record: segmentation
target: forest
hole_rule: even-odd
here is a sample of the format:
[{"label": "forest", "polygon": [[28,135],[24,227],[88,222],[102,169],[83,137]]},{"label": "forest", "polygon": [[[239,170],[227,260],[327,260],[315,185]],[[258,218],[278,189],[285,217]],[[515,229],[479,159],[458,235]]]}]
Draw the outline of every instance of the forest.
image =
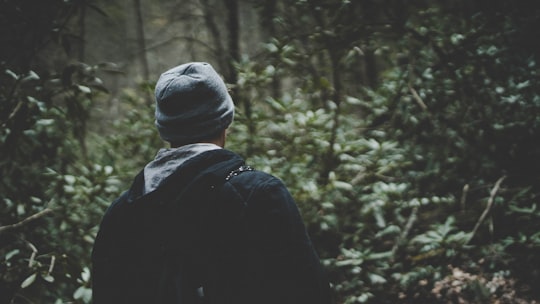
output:
[{"label": "forest", "polygon": [[236,107],[235,119],[230,128],[227,148],[240,154],[252,167],[272,174],[284,181],[293,196],[330,280],[334,303],[540,303],[540,147],[540,1],[468,0],[431,1],[421,0],[1,0],[0,13],[0,303],[92,303],[90,254],[101,218],[112,200],[128,187],[136,173],[164,146],[154,126],[154,85],[162,71],[189,61],[205,61],[212,64],[228,85]]}]

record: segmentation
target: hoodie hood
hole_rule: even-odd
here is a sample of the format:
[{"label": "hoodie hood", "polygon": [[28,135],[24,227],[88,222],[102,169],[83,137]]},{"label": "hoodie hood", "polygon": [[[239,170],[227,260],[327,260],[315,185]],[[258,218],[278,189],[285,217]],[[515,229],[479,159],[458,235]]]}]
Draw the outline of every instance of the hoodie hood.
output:
[{"label": "hoodie hood", "polygon": [[182,146],[177,148],[163,149],[159,150],[154,160],[147,164],[144,169],[144,180],[145,182],[143,192],[145,194],[155,190],[160,186],[162,182],[174,172],[183,164],[188,160],[202,153],[213,150],[222,149],[218,146],[210,143],[199,143]]}]

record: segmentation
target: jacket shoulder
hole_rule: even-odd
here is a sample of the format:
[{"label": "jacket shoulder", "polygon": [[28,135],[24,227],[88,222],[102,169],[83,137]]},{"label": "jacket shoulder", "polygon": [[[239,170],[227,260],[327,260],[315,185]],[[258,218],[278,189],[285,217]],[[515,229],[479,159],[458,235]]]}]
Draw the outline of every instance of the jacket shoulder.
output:
[{"label": "jacket shoulder", "polygon": [[249,170],[251,171],[246,171],[234,176],[225,182],[223,188],[225,192],[232,192],[241,197],[245,201],[249,201],[252,196],[257,193],[263,191],[268,191],[268,187],[274,190],[280,190],[288,193],[286,187],[280,179],[275,176],[265,172],[257,170]]}]

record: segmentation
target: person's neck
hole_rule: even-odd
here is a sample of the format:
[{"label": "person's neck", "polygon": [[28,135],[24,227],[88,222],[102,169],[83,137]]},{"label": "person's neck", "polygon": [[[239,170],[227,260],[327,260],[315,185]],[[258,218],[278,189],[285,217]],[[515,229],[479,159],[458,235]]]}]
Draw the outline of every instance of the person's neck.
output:
[{"label": "person's neck", "polygon": [[[227,130],[223,130],[221,134],[217,137],[216,138],[202,141],[193,143],[189,143],[192,144],[214,144],[222,148],[226,147],[225,146],[227,135]],[[171,148],[179,148],[179,147],[187,145],[188,144],[182,145],[176,145],[171,143]]]},{"label": "person's neck", "polygon": [[222,137],[218,138],[218,139],[206,142],[204,143],[214,144],[222,148],[224,148],[225,144],[225,139]]},{"label": "person's neck", "polygon": [[224,148],[225,144],[223,140],[210,140],[208,141],[204,141],[191,143],[187,144],[180,145],[170,144],[171,148],[178,148],[194,144],[211,144],[221,147],[219,148]]}]

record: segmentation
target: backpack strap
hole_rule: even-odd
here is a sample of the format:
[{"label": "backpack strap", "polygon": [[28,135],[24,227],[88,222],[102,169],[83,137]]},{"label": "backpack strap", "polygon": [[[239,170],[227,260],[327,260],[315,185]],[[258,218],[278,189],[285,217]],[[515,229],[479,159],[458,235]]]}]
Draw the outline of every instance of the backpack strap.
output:
[{"label": "backpack strap", "polygon": [[255,170],[250,166],[248,165],[243,165],[238,168],[232,171],[226,176],[225,181],[228,181],[234,177],[244,172],[251,171]]}]

